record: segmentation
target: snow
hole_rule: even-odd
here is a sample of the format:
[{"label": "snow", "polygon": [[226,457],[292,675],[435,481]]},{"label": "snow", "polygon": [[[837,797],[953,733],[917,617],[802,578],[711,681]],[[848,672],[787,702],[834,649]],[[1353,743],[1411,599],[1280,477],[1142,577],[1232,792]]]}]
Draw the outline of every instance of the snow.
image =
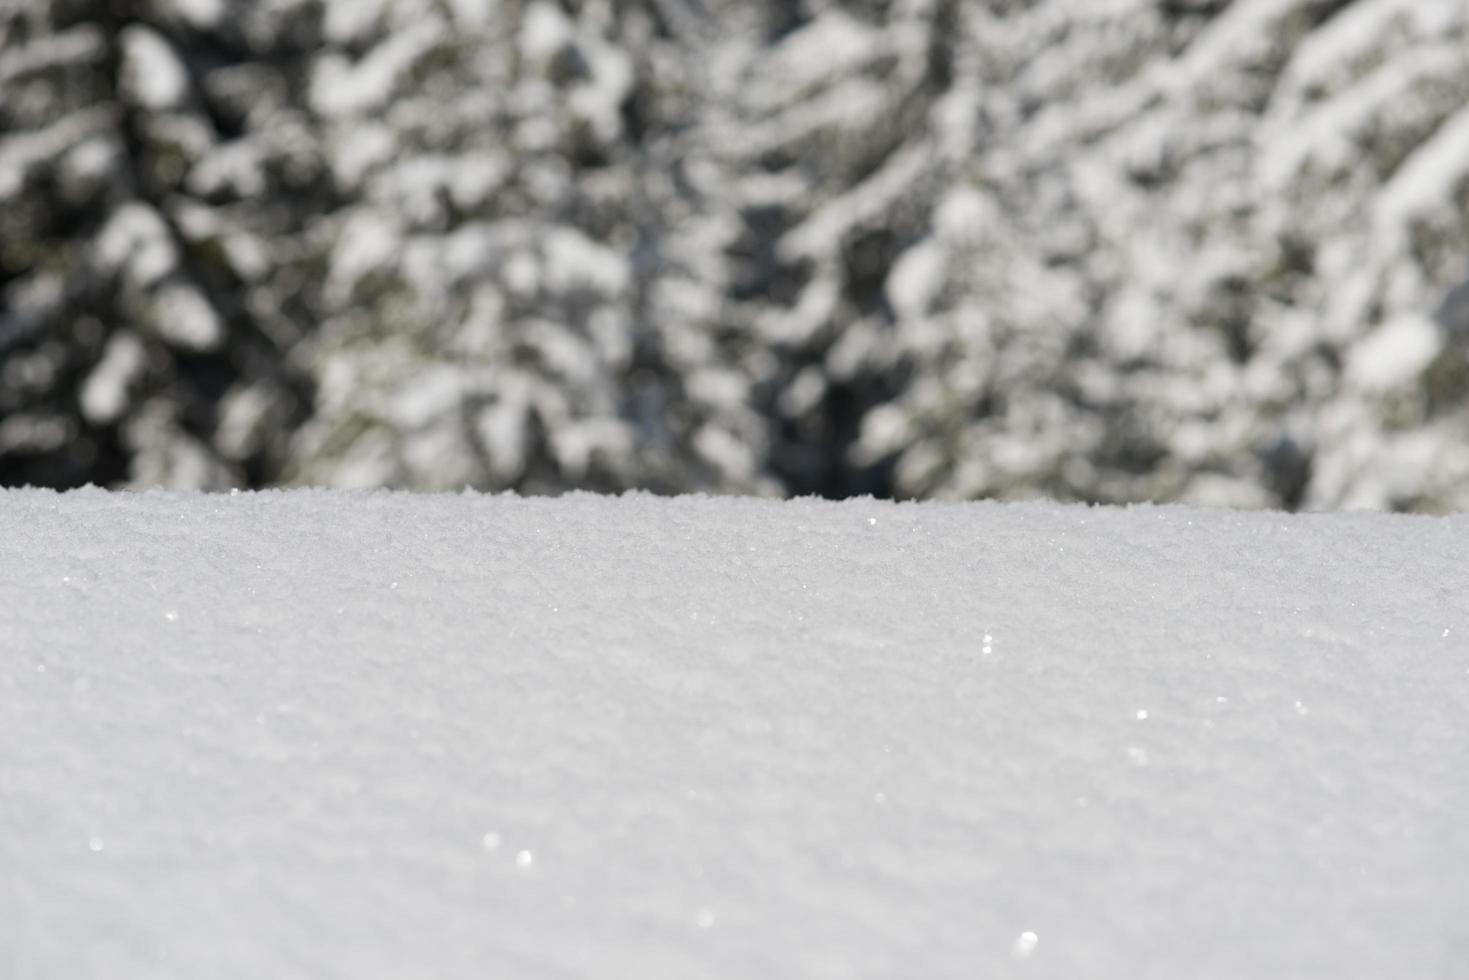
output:
[{"label": "snow", "polygon": [[1455,192],[1469,182],[1469,170],[1464,161],[1469,152],[1469,109],[1461,109],[1407,159],[1387,184],[1377,204],[1377,224],[1382,234],[1389,235],[1414,219],[1453,218]]},{"label": "snow", "polygon": [[104,110],[80,112],[56,121],[34,132],[21,134],[7,134],[5,142],[0,148],[0,199],[9,199],[18,193],[31,173],[62,156],[74,147],[97,134],[107,123],[109,114]]},{"label": "snow", "polygon": [[162,337],[181,348],[203,351],[215,349],[221,342],[224,334],[224,325],[206,297],[197,288],[184,284],[172,284],[160,290],[157,300],[157,327]]},{"label": "snow", "polygon": [[13,84],[16,80],[45,69],[49,66],[84,62],[99,58],[103,52],[103,40],[98,31],[90,25],[84,25],[50,35],[10,44],[0,54],[0,84]]},{"label": "snow", "polygon": [[224,0],[172,0],[172,6],[184,20],[200,30],[216,27],[224,18],[226,11]]},{"label": "snow", "polygon": [[345,220],[332,258],[326,285],[327,292],[344,299],[349,297],[362,279],[388,263],[398,250],[399,235],[392,223],[373,210],[362,207]]},{"label": "snow", "polygon": [[[772,53],[770,70],[766,75],[750,79],[756,104],[773,107],[789,98],[788,92],[808,95],[823,84],[841,76],[842,72],[871,58],[879,42],[879,36],[837,9],[813,20],[781,41]],[[779,76],[789,80],[788,88],[778,91],[773,83]]]},{"label": "snow", "polygon": [[118,208],[106,222],[96,244],[99,265],[110,272],[119,270],[131,284],[140,289],[151,287],[175,269],[179,261],[176,246],[169,236],[166,224],[160,214],[150,206],[140,203],[129,203]]},{"label": "snow", "polygon": [[359,40],[371,30],[375,23],[383,19],[389,0],[330,0],[326,6],[324,29],[326,36],[341,43]]},{"label": "snow", "polygon": [[304,491],[227,495],[6,490],[0,496],[0,975],[16,977],[1096,977],[1448,977],[1469,952],[1469,602],[1469,518],[847,501],[568,496],[561,499]]},{"label": "snow", "polygon": [[123,73],[126,87],[140,106],[155,110],[174,108],[185,99],[188,88],[188,71],[163,35],[144,27],[130,26],[121,35],[124,57]]},{"label": "snow", "polygon": [[[376,46],[354,65],[337,56],[321,57],[311,83],[311,103],[327,119],[365,114],[385,103],[404,76],[441,35],[442,26],[436,19],[428,19],[412,28],[404,30]],[[348,8],[340,5],[333,10]]]},{"label": "snow", "polygon": [[816,256],[825,248],[829,248],[851,230],[872,219],[909,191],[908,186],[918,175],[928,156],[928,148],[922,146],[898,150],[871,176],[847,193],[829,202],[781,239],[777,247],[781,255],[791,258]]},{"label": "snow", "polygon": [[93,424],[104,424],[118,418],[127,406],[129,399],[129,388],[135,384],[146,363],[146,350],[136,335],[127,331],[120,331],[109,338],[102,358],[80,388],[80,400],[84,416]]},{"label": "snow", "polygon": [[457,24],[467,28],[482,28],[490,23],[494,7],[498,0],[449,0],[448,5]]},{"label": "snow", "polygon": [[541,0],[530,4],[527,8],[520,36],[520,48],[524,56],[533,61],[549,60],[574,41],[574,27],[563,12],[554,4]]},{"label": "snow", "polygon": [[547,286],[558,291],[588,289],[602,294],[615,295],[626,289],[631,278],[626,260],[613,250],[596,242],[574,227],[557,226],[547,230],[543,244]]},{"label": "snow", "polygon": [[1385,390],[1409,383],[1417,379],[1444,347],[1434,320],[1427,317],[1409,314],[1391,321],[1367,336],[1351,350],[1348,367],[1349,373],[1367,391]]},{"label": "snow", "polygon": [[1464,58],[1456,45],[1446,45],[1441,49],[1427,51],[1404,66],[1390,61],[1351,86],[1346,86],[1332,99],[1322,102],[1302,119],[1287,115],[1278,129],[1265,129],[1260,134],[1262,175],[1273,186],[1281,186],[1296,178],[1305,165],[1312,162],[1324,172],[1334,174],[1348,171],[1360,162],[1360,146],[1371,137],[1371,127],[1394,108],[1417,98],[1416,89],[1435,84],[1434,73],[1454,70]]},{"label": "snow", "polygon": [[945,252],[935,243],[931,241],[918,244],[903,253],[894,264],[886,282],[886,291],[889,301],[902,317],[913,318],[923,317],[928,312],[943,287],[945,278]]}]

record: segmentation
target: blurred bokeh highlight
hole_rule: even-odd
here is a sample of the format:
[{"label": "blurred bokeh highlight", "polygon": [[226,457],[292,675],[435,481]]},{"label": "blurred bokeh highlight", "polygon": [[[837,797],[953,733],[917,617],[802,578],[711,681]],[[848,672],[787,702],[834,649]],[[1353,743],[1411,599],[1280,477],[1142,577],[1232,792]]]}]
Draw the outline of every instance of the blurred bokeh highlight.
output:
[{"label": "blurred bokeh highlight", "polygon": [[1184,502],[1244,507],[1469,510],[1469,4],[1458,0],[152,0],[0,0],[0,485],[209,488],[283,486],[688,492]]}]

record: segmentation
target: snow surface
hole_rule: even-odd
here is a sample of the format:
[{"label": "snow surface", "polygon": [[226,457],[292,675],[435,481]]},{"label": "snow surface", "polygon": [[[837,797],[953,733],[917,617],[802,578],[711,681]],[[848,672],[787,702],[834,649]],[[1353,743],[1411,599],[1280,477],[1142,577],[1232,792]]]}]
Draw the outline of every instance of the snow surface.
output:
[{"label": "snow surface", "polygon": [[1469,518],[1243,513],[1181,509],[574,496],[557,499],[300,491],[222,496],[0,491],[0,974],[8,978],[257,977],[904,977],[1454,977],[1469,954]]}]

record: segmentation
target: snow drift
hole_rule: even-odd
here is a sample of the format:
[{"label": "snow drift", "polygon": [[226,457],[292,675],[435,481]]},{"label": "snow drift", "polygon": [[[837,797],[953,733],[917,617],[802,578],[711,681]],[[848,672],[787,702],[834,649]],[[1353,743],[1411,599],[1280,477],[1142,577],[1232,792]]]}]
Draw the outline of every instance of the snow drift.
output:
[{"label": "snow drift", "polygon": [[1448,977],[1469,957],[1469,519],[1012,505],[571,497],[557,499],[282,492],[230,496],[1,491],[0,509],[0,974],[13,978],[158,977]]}]

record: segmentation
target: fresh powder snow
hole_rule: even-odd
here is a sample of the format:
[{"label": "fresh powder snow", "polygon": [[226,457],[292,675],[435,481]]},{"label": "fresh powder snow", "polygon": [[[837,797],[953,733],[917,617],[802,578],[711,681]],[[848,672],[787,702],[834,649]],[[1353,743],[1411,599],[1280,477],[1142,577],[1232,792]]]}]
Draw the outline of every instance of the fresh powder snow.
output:
[{"label": "fresh powder snow", "polygon": [[548,498],[299,491],[231,495],[0,490],[0,975],[10,978],[1005,978],[1451,978],[1469,955],[1469,517],[1249,513],[1172,508],[586,496]]}]

